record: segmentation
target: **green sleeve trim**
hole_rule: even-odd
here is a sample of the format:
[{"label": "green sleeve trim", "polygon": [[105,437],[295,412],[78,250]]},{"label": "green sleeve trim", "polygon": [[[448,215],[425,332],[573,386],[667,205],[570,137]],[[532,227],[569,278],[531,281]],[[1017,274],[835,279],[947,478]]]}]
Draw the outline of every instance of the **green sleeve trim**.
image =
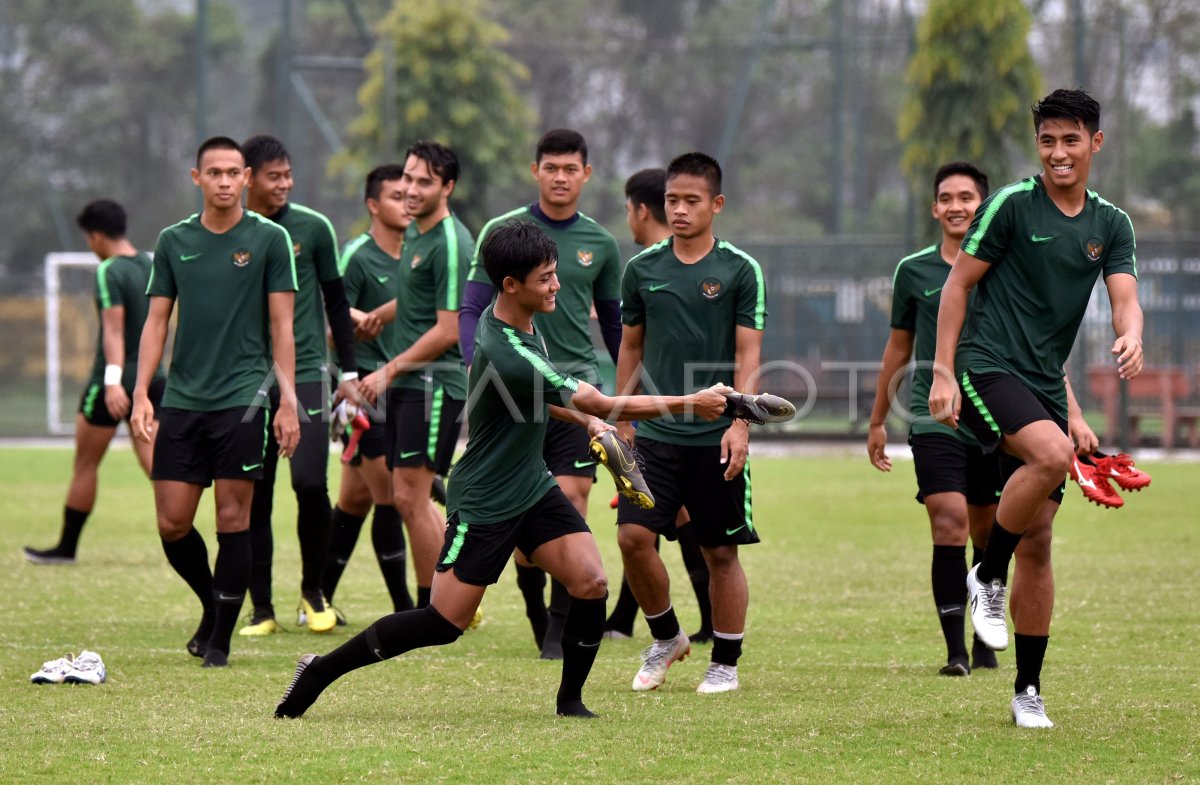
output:
[{"label": "green sleeve trim", "polygon": [[459,294],[458,270],[460,262],[459,257],[459,246],[456,222],[452,214],[442,221],[442,228],[445,236],[446,246],[447,282],[446,299],[442,310],[458,311],[461,306],[461,298]]},{"label": "green sleeve trim", "polygon": [[532,352],[525,346],[517,332],[512,327],[504,327],[503,331],[507,337],[510,345],[518,355],[527,361],[548,381],[557,389],[566,389],[573,393],[578,391],[578,383],[574,378],[560,374],[552,365],[543,358]]},{"label": "green sleeve trim", "polygon": [[895,289],[897,280],[901,269],[904,264],[912,260],[929,254],[937,250],[938,246],[934,244],[901,259],[898,263],[893,274],[892,283],[893,290]]},{"label": "green sleeve trim", "polygon": [[[336,252],[338,245],[336,231],[330,220],[323,214],[305,206],[293,203],[289,203],[290,207],[304,214],[319,220],[328,231],[331,252],[335,254],[335,265],[337,261]],[[339,276],[340,274],[340,264],[339,267]]]},{"label": "green sleeve trim", "polygon": [[113,262],[115,257],[104,260],[97,268],[97,289],[98,295],[102,309],[112,308],[111,293],[108,286],[107,277],[107,273]]},{"label": "green sleeve trim", "polygon": [[665,248],[671,242],[669,237],[645,248],[629,260],[628,264],[630,264],[653,252],[659,251]]},{"label": "green sleeve trim", "polygon": [[751,267],[755,276],[756,286],[756,300],[754,320],[755,329],[765,330],[766,304],[766,297],[765,284],[761,266],[755,259],[726,241],[722,240],[718,244],[719,248],[727,250],[745,260]]},{"label": "green sleeve trim", "polygon": [[293,249],[293,242],[290,234],[285,227],[270,220],[252,211],[247,210],[245,214],[250,216],[264,226],[269,226],[282,233],[285,242],[285,246],[288,257],[291,274],[292,290],[297,291],[299,290],[295,259],[295,255]]},{"label": "green sleeve trim", "polygon": [[962,250],[969,255],[975,256],[978,251],[979,246],[1000,208],[1011,195],[1034,190],[1035,182],[1033,178],[1028,179],[1006,186],[995,194],[984,213],[980,218],[976,231],[970,233],[962,246]]},{"label": "green sleeve trim", "polygon": [[[1088,191],[1089,196],[1095,199],[1099,205],[1106,206],[1112,209],[1125,219],[1128,224],[1131,237],[1131,241],[1136,249],[1136,234],[1130,217],[1125,211],[1106,200],[1093,191]],[[1136,251],[1130,255],[1130,260],[1133,266],[1133,277],[1138,279],[1136,253]]]},{"label": "green sleeve trim", "polygon": [[339,273],[344,276],[351,260],[354,255],[370,238],[370,234],[364,233],[347,244],[343,250],[338,262]]}]

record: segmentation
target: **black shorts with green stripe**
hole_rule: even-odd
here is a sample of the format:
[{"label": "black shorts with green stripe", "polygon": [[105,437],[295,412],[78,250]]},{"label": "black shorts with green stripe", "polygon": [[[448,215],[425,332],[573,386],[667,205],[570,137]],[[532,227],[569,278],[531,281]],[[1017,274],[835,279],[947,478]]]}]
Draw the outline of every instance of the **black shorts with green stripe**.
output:
[{"label": "black shorts with green stripe", "polygon": [[655,506],[649,510],[639,509],[623,496],[619,499],[617,523],[641,525],[671,540],[675,539],[675,522],[679,509],[685,505],[691,518],[699,545],[706,547],[755,544],[760,541],[754,525],[751,503],[751,484],[749,463],[731,480],[724,480],[726,465],[720,462],[721,445],[676,445],[638,436],[634,446],[644,463],[643,476],[655,500]]},{"label": "black shorts with green stripe", "polygon": [[453,512],[448,518],[444,544],[436,568],[440,573],[453,569],[455,576],[464,583],[479,586],[491,585],[498,581],[515,548],[528,558],[543,544],[569,534],[590,532],[589,526],[556,484],[531,507],[511,519],[487,524],[475,524],[462,520],[458,512]]},{"label": "black shorts with green stripe", "polygon": [[212,411],[193,411],[163,406],[159,411],[159,426],[154,446],[152,479],[184,482],[208,487],[213,480],[235,479],[256,481],[262,479],[268,436],[268,419],[264,408],[252,406]]},{"label": "black shorts with green stripe", "polygon": [[[103,381],[93,379],[85,389],[81,397],[78,411],[91,426],[106,428],[115,428],[119,423],[118,419],[113,417],[106,406]],[[158,409],[165,389],[165,377],[156,377],[151,382],[148,389],[148,395],[157,416]],[[132,387],[125,387],[126,393],[132,401]],[[132,412],[132,404],[130,410],[123,419],[127,422]]]},{"label": "black shorts with green stripe", "polygon": [[[959,424],[968,428],[975,436],[985,454],[994,452],[1000,445],[1003,436],[1014,434],[1031,423],[1044,420],[1053,422],[1064,434],[1068,433],[1067,423],[1044,401],[1020,380],[1009,374],[999,372],[977,373],[963,372],[959,378],[962,400]],[[1001,482],[1005,482],[1024,462],[1002,450],[999,454]],[[1062,503],[1064,487],[1058,487],[1048,496],[1051,500]]]},{"label": "black shorts with green stripe", "polygon": [[403,388],[392,388],[387,391],[386,419],[387,465],[389,469],[413,467],[429,467],[437,474],[445,476],[449,471],[461,429],[461,416],[466,402],[448,397],[441,386],[428,392]]}]

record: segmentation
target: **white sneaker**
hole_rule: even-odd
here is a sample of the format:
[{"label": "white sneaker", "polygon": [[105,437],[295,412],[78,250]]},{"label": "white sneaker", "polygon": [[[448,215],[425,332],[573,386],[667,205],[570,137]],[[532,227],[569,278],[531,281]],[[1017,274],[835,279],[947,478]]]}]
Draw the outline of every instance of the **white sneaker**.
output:
[{"label": "white sneaker", "polygon": [[68,653],[66,656],[44,663],[41,669],[30,676],[30,681],[35,684],[61,684],[72,667],[73,655]]},{"label": "white sneaker", "polygon": [[739,686],[736,666],[731,666],[714,662],[709,665],[704,678],[697,688],[697,693],[704,694],[710,694],[728,692],[737,690]]},{"label": "white sneaker", "polygon": [[1004,651],[1008,644],[1008,635],[1005,610],[1006,587],[998,580],[992,580],[990,585],[984,586],[976,577],[979,565],[977,564],[968,572],[966,583],[970,608],[970,617],[975,633],[986,646],[995,651]]},{"label": "white sneaker", "polygon": [[1011,711],[1015,725],[1022,728],[1054,728],[1054,723],[1047,717],[1043,699],[1033,685],[1029,685],[1023,693],[1017,693],[1012,700]]},{"label": "white sneaker", "polygon": [[632,687],[633,691],[647,691],[656,689],[665,681],[668,668],[674,661],[681,661],[689,655],[691,647],[689,637],[681,630],[674,639],[667,641],[656,641],[642,652],[642,665],[633,680]]},{"label": "white sneaker", "polygon": [[73,662],[70,671],[66,674],[64,679],[65,683],[98,685],[106,681],[106,669],[100,655],[92,651],[84,650]]}]

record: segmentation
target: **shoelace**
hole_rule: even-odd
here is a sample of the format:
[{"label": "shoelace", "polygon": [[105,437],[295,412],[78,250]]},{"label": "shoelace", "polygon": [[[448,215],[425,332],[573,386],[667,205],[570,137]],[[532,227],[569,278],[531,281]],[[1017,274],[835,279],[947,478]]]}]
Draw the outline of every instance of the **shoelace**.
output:
[{"label": "shoelace", "polygon": [[99,669],[101,662],[100,658],[95,655],[81,655],[74,660],[72,666],[75,670],[86,671]]},{"label": "shoelace", "polygon": [[1040,695],[1030,695],[1026,693],[1016,695],[1015,701],[1018,708],[1021,712],[1034,714],[1038,716],[1045,716],[1044,702]]},{"label": "shoelace", "polygon": [[657,641],[642,651],[643,667],[650,666],[657,666],[664,660],[669,653],[675,641],[664,643],[659,643]]},{"label": "shoelace", "polygon": [[704,681],[709,682],[726,683],[734,680],[735,675],[729,668],[718,663],[713,663],[708,666]]},{"label": "shoelace", "polygon": [[644,472],[645,468],[645,461],[635,447],[630,447],[629,450],[638,470]]},{"label": "shoelace", "polygon": [[1003,586],[996,588],[988,587],[984,587],[983,598],[985,605],[985,618],[992,620],[999,620],[1003,622],[1005,613],[1004,600],[1004,590]]}]

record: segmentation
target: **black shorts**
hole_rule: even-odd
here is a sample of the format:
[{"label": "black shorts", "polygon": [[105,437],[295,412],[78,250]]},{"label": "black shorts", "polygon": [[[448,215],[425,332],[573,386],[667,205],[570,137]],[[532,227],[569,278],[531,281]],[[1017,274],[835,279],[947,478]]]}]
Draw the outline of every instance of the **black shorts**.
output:
[{"label": "black shorts", "polygon": [[[105,403],[103,382],[92,381],[87,387],[81,397],[78,411],[90,425],[105,428],[115,428],[119,423],[109,412]],[[148,389],[148,397],[154,408],[156,420],[166,381],[165,377],[155,377],[151,382]],[[133,391],[131,387],[125,387],[126,393],[132,401]],[[124,419],[127,423],[132,412],[132,405],[130,411]]]},{"label": "black shorts", "polygon": [[159,426],[154,448],[152,479],[184,482],[205,486],[217,479],[261,480],[269,430],[265,410],[259,407],[242,407],[213,411],[194,411],[164,407],[159,410]]},{"label": "black shorts", "polygon": [[986,506],[997,503],[1002,486],[997,453],[986,454],[976,445],[969,445],[954,437],[944,433],[912,434],[909,441],[912,448],[918,485],[917,501],[924,503],[925,497],[939,493],[950,492],[964,494],[969,505]]},{"label": "black shorts", "polygon": [[496,583],[516,548],[527,558],[541,545],[568,534],[590,532],[589,527],[557,484],[531,507],[513,518],[490,524],[472,524],[462,521],[457,511],[449,515],[444,545],[436,568],[440,573],[452,569],[459,580],[472,585],[485,586]]},{"label": "black shorts", "polygon": [[[993,452],[1000,445],[1003,434],[1013,434],[1029,424],[1042,420],[1052,421],[1064,434],[1068,433],[1067,423],[1044,401],[1018,379],[1010,374],[991,372],[979,374],[962,373],[959,380],[962,397],[960,425],[968,427],[978,440],[985,453]],[[1023,461],[1002,450],[999,456],[999,469],[1002,483],[1006,483],[1016,469],[1023,465]],[[1065,484],[1055,489],[1048,498],[1061,504],[1065,488]]]},{"label": "black shorts", "polygon": [[389,470],[404,467],[429,467],[437,474],[445,476],[449,471],[461,429],[461,416],[465,403],[445,395],[444,388],[439,387],[430,392],[400,388],[393,388],[388,391],[386,428],[387,464]]},{"label": "black shorts", "polygon": [[596,478],[596,463],[587,450],[590,439],[586,428],[577,424],[551,418],[548,423],[543,444],[543,457],[550,472],[556,476],[575,476]]},{"label": "black shorts", "polygon": [[623,496],[618,500],[618,524],[631,523],[641,525],[671,540],[675,539],[675,520],[681,506],[686,506],[694,526],[698,543],[705,547],[752,544],[760,541],[754,526],[751,505],[751,485],[749,461],[740,474],[730,481],[724,479],[725,465],[720,463],[721,445],[689,446],[664,443],[645,437],[637,437],[635,447],[644,462],[643,475],[655,500],[655,508],[648,510],[639,509]]},{"label": "black shorts", "polygon": [[[330,406],[332,401],[331,388],[328,381],[298,382],[295,387],[296,391],[300,439],[290,461],[292,486],[294,490],[326,489],[329,457],[329,434]],[[267,470],[266,477],[273,487],[274,475],[273,466],[278,460],[279,445],[275,438],[273,424],[280,402],[279,388],[275,385],[269,392],[271,418],[268,424],[268,440],[264,458]]]}]

